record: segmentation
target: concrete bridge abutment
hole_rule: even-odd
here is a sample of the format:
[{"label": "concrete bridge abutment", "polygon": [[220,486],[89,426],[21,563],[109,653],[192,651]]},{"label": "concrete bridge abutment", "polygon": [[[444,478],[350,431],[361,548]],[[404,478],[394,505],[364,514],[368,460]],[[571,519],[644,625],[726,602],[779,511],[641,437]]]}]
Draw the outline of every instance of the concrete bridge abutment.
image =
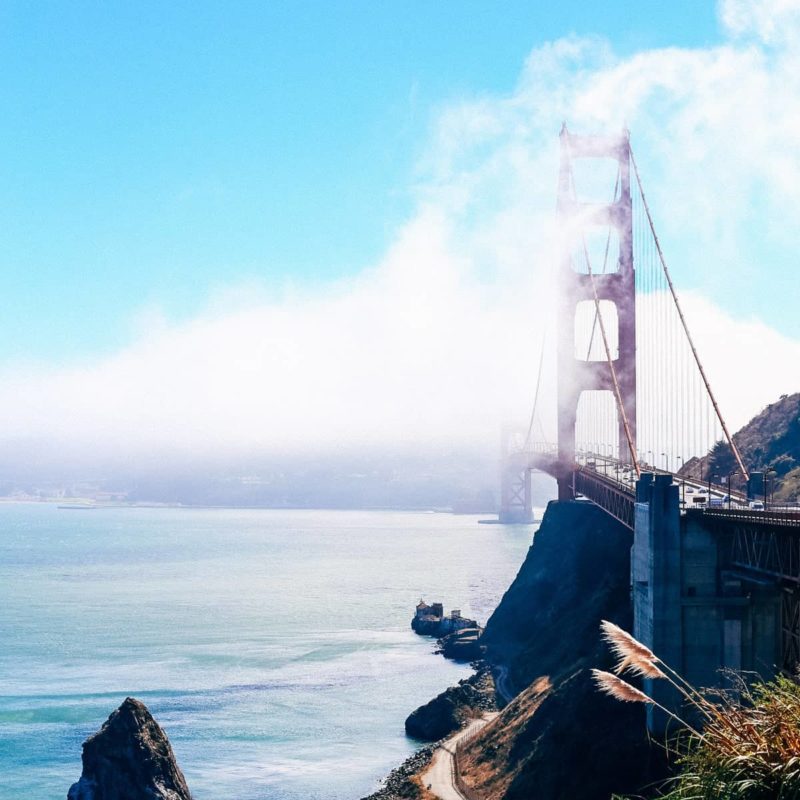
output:
[{"label": "concrete bridge abutment", "polygon": [[[781,587],[776,583],[735,568],[731,563],[732,535],[704,524],[702,511],[680,512],[679,487],[673,484],[671,476],[644,473],[637,484],[631,570],[634,635],[696,687],[720,687],[726,685],[725,668],[770,678],[777,673],[781,662]],[[646,680],[644,690],[658,703],[685,718],[692,710],[683,708],[681,695],[664,680]],[[652,705],[648,710],[648,726],[653,734],[662,735],[668,726],[668,717]]]}]

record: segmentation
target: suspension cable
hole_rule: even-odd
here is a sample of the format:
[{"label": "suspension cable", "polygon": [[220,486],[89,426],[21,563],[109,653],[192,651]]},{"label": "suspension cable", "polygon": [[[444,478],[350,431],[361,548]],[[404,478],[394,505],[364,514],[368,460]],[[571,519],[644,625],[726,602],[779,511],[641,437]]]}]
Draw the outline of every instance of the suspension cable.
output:
[{"label": "suspension cable", "polygon": [[[595,314],[592,325],[587,352],[586,360],[589,361],[591,357],[591,353],[595,335],[598,319],[597,312]],[[611,237],[611,226],[609,226],[605,247],[602,275],[606,273],[608,264],[608,259]],[[620,183],[621,172],[618,168],[614,189],[612,202],[616,202]]]},{"label": "suspension cable", "polygon": [[641,474],[638,462],[635,445],[632,436],[628,419],[622,399],[621,392],[615,369],[601,312],[600,302],[595,282],[585,238],[582,233],[581,238],[589,277],[592,288],[597,321],[599,325],[604,348],[611,375],[616,400],[621,417],[628,446],[634,468],[638,478]]},{"label": "suspension cable", "polygon": [[524,443],[523,450],[527,451],[529,446],[534,425],[536,414],[540,388],[545,348],[546,335],[543,334],[537,377],[537,381],[535,391],[533,405],[526,437]]},{"label": "suspension cable", "polygon": [[735,457],[741,472],[745,479],[749,479],[749,473],[744,464],[740,453],[731,435],[721,412],[692,338],[674,287],[663,253],[644,192],[637,164],[631,147],[630,155],[643,205],[659,258],[669,289],[694,358],[717,417],[723,430],[728,443]]}]

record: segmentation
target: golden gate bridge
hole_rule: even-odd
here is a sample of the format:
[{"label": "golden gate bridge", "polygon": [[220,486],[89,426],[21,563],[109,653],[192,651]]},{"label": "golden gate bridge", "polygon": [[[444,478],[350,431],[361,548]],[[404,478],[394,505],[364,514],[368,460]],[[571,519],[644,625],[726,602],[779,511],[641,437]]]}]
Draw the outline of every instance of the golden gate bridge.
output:
[{"label": "golden gate bridge", "polygon": [[[656,649],[676,648],[676,664],[697,646],[698,621],[684,609],[704,603],[720,624],[719,666],[742,667],[759,643],[762,661],[774,643],[774,664],[791,671],[800,663],[800,509],[767,507],[767,474],[754,471],[743,461],[712,388],[671,275],[646,196],[628,132],[609,137],[576,135],[563,126],[561,131],[557,210],[562,238],[558,267],[557,350],[557,440],[547,441],[538,414],[539,386],[526,436],[508,435],[503,469],[500,522],[532,521],[531,470],[544,471],[557,480],[559,501],[588,500],[632,532],[632,593],[638,637]],[[710,475],[708,454],[726,445],[736,467],[726,475]],[[607,177],[604,197],[586,197],[585,187],[595,185],[598,172]],[[775,642],[762,619],[772,619],[763,608],[775,609]],[[771,599],[758,605],[753,599],[764,584]],[[725,654],[740,652],[738,664],[725,663]],[[763,488],[764,504],[749,502]],[[738,603],[739,610],[731,617],[728,609]]]}]

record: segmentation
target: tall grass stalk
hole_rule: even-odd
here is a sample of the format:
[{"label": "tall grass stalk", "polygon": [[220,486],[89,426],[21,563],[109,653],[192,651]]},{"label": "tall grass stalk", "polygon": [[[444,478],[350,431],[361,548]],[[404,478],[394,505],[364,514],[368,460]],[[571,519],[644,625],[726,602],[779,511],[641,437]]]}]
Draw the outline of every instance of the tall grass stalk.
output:
[{"label": "tall grass stalk", "polygon": [[[624,699],[652,703],[693,732],[686,743],[671,745],[681,772],[664,786],[658,796],[665,800],[800,800],[800,684],[781,675],[770,682],[757,682],[750,688],[742,675],[728,673],[735,687],[730,691],[700,692],[629,634],[604,621],[602,630],[618,660],[618,672],[631,671],[657,680],[662,679],[680,689],[680,683],[688,687],[682,694],[691,708],[700,713],[704,721],[702,734],[645,695],[644,700],[626,690]],[[605,685],[598,680],[599,687],[611,695],[611,682],[605,679]],[[659,678],[651,666],[663,674]]]}]

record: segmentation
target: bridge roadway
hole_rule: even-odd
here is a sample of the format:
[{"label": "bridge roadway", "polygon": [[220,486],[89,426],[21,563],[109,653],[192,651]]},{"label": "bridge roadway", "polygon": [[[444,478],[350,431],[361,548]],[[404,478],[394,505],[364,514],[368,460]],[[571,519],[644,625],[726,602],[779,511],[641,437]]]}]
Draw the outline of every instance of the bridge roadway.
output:
[{"label": "bridge roadway", "polygon": [[[800,507],[777,507],[758,510],[749,508],[744,494],[734,491],[728,495],[726,487],[655,469],[647,468],[657,474],[672,474],[673,484],[681,487],[680,515],[696,515],[704,526],[732,535],[732,562],[740,568],[775,579],[800,588]],[[632,531],[634,527],[636,474],[632,467],[609,457],[583,453],[572,467],[560,464],[552,447],[541,446],[535,451],[525,454],[527,468],[541,470],[555,477],[571,471],[575,497],[590,500]]]},{"label": "bridge roadway", "polygon": [[[698,515],[704,526],[732,534],[732,561],[736,566],[795,585],[800,587],[800,507],[775,507],[764,510],[751,509],[745,505],[746,497],[732,492],[729,503],[725,489],[712,486],[710,496],[720,499],[720,505],[691,504],[681,501],[681,515]],[[576,496],[581,495],[590,500],[631,530],[634,526],[635,484],[631,477],[634,473],[616,472],[612,475],[595,465],[577,465],[573,473]],[[695,493],[707,490],[708,486],[673,474],[673,484],[693,488]]]}]

